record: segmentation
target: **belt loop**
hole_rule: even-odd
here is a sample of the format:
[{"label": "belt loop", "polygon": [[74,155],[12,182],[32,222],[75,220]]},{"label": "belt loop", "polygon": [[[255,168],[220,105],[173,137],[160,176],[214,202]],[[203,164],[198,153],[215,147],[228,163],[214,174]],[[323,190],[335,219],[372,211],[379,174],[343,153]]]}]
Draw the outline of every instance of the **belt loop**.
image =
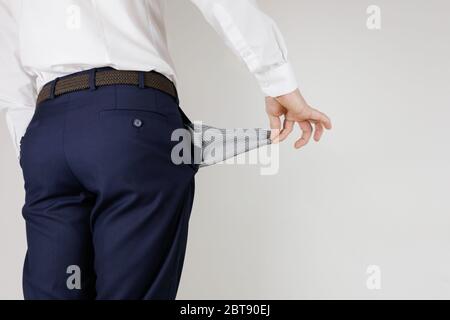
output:
[{"label": "belt loop", "polygon": [[55,78],[51,83],[50,90],[50,95],[49,99],[54,99],[55,97],[55,92],[56,84],[59,79],[59,77]]},{"label": "belt loop", "polygon": [[145,89],[145,73],[144,71],[140,71],[138,72],[139,80],[139,88],[143,89],[144,87]]},{"label": "belt loop", "polygon": [[175,84],[173,82],[172,84],[174,88],[175,96],[176,104],[180,105],[178,104],[180,103],[179,98],[177,88]]},{"label": "belt loop", "polygon": [[92,91],[96,90],[96,73],[97,69],[96,68],[89,70],[89,81],[90,91]]}]

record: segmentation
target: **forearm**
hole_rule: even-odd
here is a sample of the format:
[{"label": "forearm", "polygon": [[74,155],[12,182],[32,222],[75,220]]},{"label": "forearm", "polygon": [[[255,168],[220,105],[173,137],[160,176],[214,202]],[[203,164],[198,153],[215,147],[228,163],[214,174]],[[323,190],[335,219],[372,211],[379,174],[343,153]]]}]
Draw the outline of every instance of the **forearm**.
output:
[{"label": "forearm", "polygon": [[19,41],[17,18],[20,12],[19,7],[21,2],[12,0],[4,1],[0,4],[0,21],[2,21],[2,27],[0,30],[0,71],[0,111],[5,111],[8,128],[10,132],[17,155],[19,155],[20,141],[34,113],[34,107],[36,95],[36,90],[34,84],[34,79],[27,74],[22,65],[19,50],[20,46]]}]

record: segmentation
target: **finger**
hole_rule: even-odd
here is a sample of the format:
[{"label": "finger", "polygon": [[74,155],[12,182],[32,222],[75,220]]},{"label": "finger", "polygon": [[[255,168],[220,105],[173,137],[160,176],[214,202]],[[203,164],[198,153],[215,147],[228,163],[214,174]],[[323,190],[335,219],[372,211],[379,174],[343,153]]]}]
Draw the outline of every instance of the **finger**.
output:
[{"label": "finger", "polygon": [[328,116],[327,116],[323,113],[313,108],[310,108],[310,114],[308,115],[308,119],[321,122],[326,129],[331,129],[332,127],[331,121]]},{"label": "finger", "polygon": [[300,139],[298,139],[295,143],[295,148],[299,149],[308,143],[311,137],[312,133],[312,127],[309,121],[302,121],[298,123],[302,131],[302,135]]},{"label": "finger", "polygon": [[280,142],[286,139],[289,134],[293,131],[294,123],[294,121],[289,121],[291,120],[284,119],[283,128],[279,136],[279,140]]},{"label": "finger", "polygon": [[272,115],[268,115],[270,128],[271,128],[271,135],[270,139],[271,139],[273,143],[277,143],[279,139],[278,138],[279,135],[281,130],[281,122],[280,117],[279,117]]},{"label": "finger", "polygon": [[314,135],[314,140],[318,142],[319,140],[320,142],[321,137],[323,134],[324,128],[322,123],[320,122],[314,122],[314,128],[315,126]]}]

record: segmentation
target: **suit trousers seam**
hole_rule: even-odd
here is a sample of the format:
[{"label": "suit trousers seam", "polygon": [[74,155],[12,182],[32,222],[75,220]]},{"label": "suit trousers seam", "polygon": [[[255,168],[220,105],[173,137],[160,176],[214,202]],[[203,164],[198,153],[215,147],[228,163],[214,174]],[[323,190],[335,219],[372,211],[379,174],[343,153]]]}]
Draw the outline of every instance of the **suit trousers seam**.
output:
[{"label": "suit trousers seam", "polygon": [[[64,158],[64,160],[68,169],[68,170],[72,176],[77,182],[82,188],[84,186],[75,174],[69,162],[69,160],[67,154],[65,144],[66,136],[66,132],[67,114],[69,109],[71,108],[67,108],[64,112],[63,117],[63,122],[62,139],[61,144],[62,142],[62,150]],[[70,105],[71,100],[69,96],[68,106],[69,105]]]}]

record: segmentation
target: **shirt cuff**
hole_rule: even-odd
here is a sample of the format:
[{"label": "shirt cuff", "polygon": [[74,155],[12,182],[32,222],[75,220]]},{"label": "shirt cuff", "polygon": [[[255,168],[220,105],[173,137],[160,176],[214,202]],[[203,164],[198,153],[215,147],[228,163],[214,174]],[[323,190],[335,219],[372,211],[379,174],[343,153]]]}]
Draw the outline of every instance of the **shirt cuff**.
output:
[{"label": "shirt cuff", "polygon": [[290,93],[297,89],[298,85],[291,65],[288,62],[264,72],[260,72],[255,74],[257,80],[264,94],[271,97],[276,97]]}]

